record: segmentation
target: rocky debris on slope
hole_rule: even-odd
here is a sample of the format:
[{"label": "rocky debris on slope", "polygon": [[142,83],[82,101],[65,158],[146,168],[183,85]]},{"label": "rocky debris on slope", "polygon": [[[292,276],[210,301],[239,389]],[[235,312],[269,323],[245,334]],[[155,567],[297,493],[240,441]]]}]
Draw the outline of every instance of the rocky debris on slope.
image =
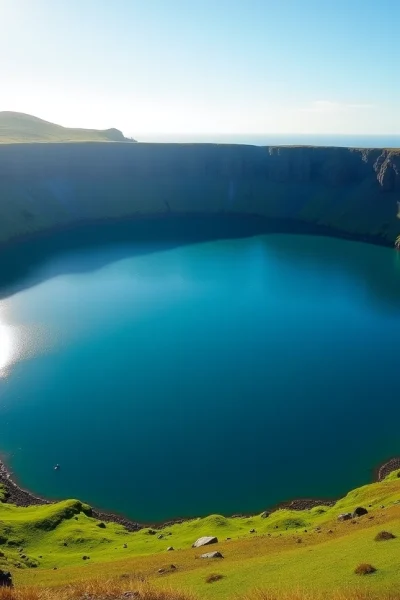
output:
[{"label": "rocky debris on slope", "polygon": [[144,526],[136,522],[130,520],[120,515],[109,513],[100,512],[96,510],[92,510],[92,515],[93,517],[106,523],[107,522],[116,523],[121,525],[125,527],[128,531],[132,532],[141,530]]},{"label": "rocky debris on slope", "polygon": [[352,517],[354,518],[362,516],[368,514],[368,510],[366,508],[362,507],[357,507],[353,512]]},{"label": "rocky debris on slope", "polygon": [[291,501],[279,503],[274,509],[286,509],[299,511],[308,510],[318,507],[322,506],[327,507],[334,506],[336,500],[307,499],[306,499],[296,499]]},{"label": "rocky debris on slope", "polygon": [[396,470],[400,469],[400,457],[395,457],[390,460],[384,464],[379,468],[378,475],[378,481],[382,481],[384,479],[392,472]]},{"label": "rocky debris on slope", "polygon": [[198,539],[193,543],[192,548],[196,548],[211,544],[218,543],[218,541],[217,537],[211,536],[203,536]]},{"label": "rocky debris on slope", "polygon": [[35,496],[29,492],[21,488],[11,479],[11,475],[8,471],[4,464],[0,460],[0,482],[4,487],[6,491],[6,501],[18,506],[27,507],[33,505],[51,504],[49,501]]},{"label": "rocky debris on slope", "polygon": [[205,559],[217,559],[224,558],[222,554],[218,551],[214,551],[214,552],[205,553],[200,556],[200,558]]}]

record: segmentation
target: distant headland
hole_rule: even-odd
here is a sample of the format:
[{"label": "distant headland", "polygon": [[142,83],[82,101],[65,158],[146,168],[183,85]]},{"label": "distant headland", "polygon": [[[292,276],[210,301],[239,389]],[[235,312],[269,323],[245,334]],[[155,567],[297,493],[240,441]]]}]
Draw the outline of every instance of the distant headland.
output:
[{"label": "distant headland", "polygon": [[114,128],[103,130],[75,128],[69,128],[58,125],[27,114],[8,111],[4,111],[0,113],[0,143],[22,143],[71,142],[135,142],[135,140],[125,137],[122,132]]}]

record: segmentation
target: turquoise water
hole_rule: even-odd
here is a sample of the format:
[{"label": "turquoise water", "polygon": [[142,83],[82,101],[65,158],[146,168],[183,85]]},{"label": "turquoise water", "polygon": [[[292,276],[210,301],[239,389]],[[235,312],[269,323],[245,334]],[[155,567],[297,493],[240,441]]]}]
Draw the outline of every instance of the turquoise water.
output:
[{"label": "turquoise water", "polygon": [[[0,386],[1,450],[22,484],[37,493],[56,498],[76,497],[142,521],[155,521],[177,516],[256,511],[294,497],[333,497],[370,480],[373,466],[400,452],[399,419],[400,255],[392,250],[343,240],[301,235],[271,234],[194,243],[118,242],[60,250],[53,256],[40,253],[40,243],[51,247],[51,240],[35,242],[37,260],[11,284],[8,279],[0,303]],[[15,257],[8,262],[10,271],[18,263]],[[22,250],[27,263],[32,253]],[[57,462],[62,466],[58,473],[52,469]]]}]

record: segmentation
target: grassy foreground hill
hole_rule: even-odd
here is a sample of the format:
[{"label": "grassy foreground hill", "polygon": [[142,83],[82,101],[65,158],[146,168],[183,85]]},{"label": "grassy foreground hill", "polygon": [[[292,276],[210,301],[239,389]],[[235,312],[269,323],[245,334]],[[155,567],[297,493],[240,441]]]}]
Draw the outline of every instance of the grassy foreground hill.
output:
[{"label": "grassy foreground hill", "polygon": [[[147,528],[133,533],[114,523],[102,523],[91,517],[91,508],[75,499],[48,505],[23,508],[4,503],[0,504],[0,568],[12,571],[16,585],[16,600],[24,593],[48,598],[103,597],[107,598],[122,597],[125,591],[147,600],[185,600],[189,598],[207,598],[265,600],[276,598],[347,598],[400,598],[400,471],[395,471],[382,481],[354,490],[331,507],[322,506],[302,511],[280,509],[265,517],[261,516],[226,518],[218,514],[152,530]],[[204,548],[192,549],[192,542],[204,535],[218,536],[219,543]],[[341,522],[337,519],[339,514],[353,511],[360,506],[367,508],[368,514]],[[371,564],[377,571],[361,576],[353,573],[359,564]],[[223,559],[200,559],[201,553],[215,550],[222,552]],[[382,531],[392,534],[389,539],[375,540]],[[170,590],[159,596],[154,590]],[[170,545],[175,551],[166,551]]]},{"label": "grassy foreground hill", "polygon": [[68,128],[48,122],[33,116],[21,113],[5,111],[0,113],[0,143],[21,143],[44,142],[129,142],[134,141],[127,138],[117,129],[98,130],[90,129]]}]

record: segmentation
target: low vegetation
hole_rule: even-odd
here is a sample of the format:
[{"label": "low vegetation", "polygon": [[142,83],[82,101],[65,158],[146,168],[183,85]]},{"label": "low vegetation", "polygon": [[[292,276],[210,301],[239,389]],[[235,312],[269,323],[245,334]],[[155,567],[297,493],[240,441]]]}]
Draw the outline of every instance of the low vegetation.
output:
[{"label": "low vegetation", "polygon": [[[2,590],[0,599],[17,600],[74,600],[79,592],[85,600],[99,598],[129,598],[131,593],[146,600],[181,600],[205,598],[227,600],[312,600],[322,598],[346,599],[399,598],[400,578],[399,566],[400,542],[400,480],[395,471],[382,481],[353,490],[332,507],[321,506],[301,511],[281,509],[270,514],[231,518],[215,515],[153,529],[157,534],[151,534],[148,528],[131,534],[121,525],[101,522],[91,516],[90,507],[74,499],[49,505],[22,508],[0,502],[0,568],[13,574],[14,590]],[[218,542],[209,548],[222,554],[225,559],[216,566],[216,559],[199,559],[200,551],[191,546],[200,536],[218,537]],[[357,577],[354,572],[355,565],[372,565],[377,570],[372,577]],[[339,515],[353,513],[357,507],[366,507],[367,514],[341,521]],[[108,586],[110,593],[94,591],[99,586]],[[389,532],[391,542],[383,544],[374,541],[386,539]],[[172,545],[175,552],[167,552]]]}]

